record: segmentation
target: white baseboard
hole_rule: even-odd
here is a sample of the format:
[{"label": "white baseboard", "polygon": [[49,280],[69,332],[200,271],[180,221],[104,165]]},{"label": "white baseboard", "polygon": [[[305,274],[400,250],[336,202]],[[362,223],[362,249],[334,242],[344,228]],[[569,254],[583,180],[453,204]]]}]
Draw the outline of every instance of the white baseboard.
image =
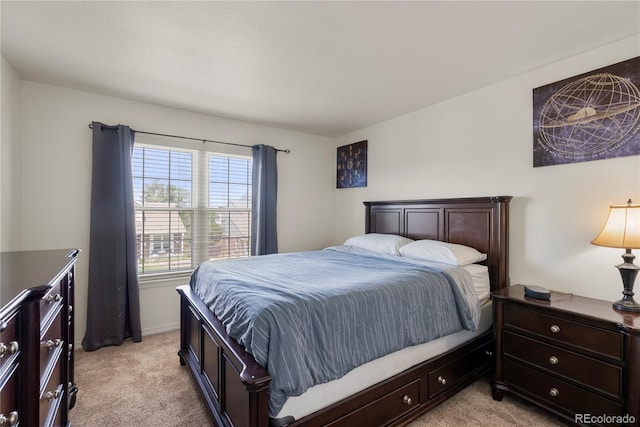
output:
[{"label": "white baseboard", "polygon": [[152,335],[160,333],[172,331],[180,329],[179,328],[179,323],[173,323],[171,324],[149,328],[146,328],[142,330],[142,336]]}]

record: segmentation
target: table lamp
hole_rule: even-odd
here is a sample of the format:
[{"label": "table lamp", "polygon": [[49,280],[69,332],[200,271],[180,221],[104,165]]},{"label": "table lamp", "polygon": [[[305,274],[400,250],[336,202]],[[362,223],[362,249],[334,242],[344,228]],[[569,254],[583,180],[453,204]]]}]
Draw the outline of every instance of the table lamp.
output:
[{"label": "table lamp", "polygon": [[618,310],[640,312],[640,304],[633,299],[634,294],[633,290],[634,282],[640,268],[632,262],[636,257],[631,253],[631,249],[640,249],[640,205],[633,205],[630,198],[626,205],[611,205],[608,218],[604,226],[598,236],[590,243],[600,246],[625,249],[625,253],[622,256],[624,263],[617,265],[621,275],[624,289],[622,299],[613,303],[613,307]]}]

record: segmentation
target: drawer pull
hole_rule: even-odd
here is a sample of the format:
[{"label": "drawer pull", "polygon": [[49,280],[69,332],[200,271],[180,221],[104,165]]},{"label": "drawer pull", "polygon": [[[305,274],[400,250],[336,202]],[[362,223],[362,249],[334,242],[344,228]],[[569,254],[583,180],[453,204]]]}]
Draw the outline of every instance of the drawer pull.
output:
[{"label": "drawer pull", "polygon": [[59,302],[62,298],[60,294],[55,294],[57,295],[48,295],[43,299],[50,304],[54,302]]},{"label": "drawer pull", "polygon": [[552,325],[550,328],[550,331],[555,334],[559,333],[560,331],[560,327],[556,325]]},{"label": "drawer pull", "polygon": [[73,307],[74,306],[70,305],[68,307],[68,312],[71,313],[73,312]]},{"label": "drawer pull", "polygon": [[61,339],[49,340],[51,339],[47,340],[45,344],[50,350],[54,348],[54,347],[58,347],[62,344],[62,340]]},{"label": "drawer pull", "polygon": [[485,353],[485,355],[491,357],[493,354],[493,352],[489,350],[486,350]]},{"label": "drawer pull", "polygon": [[557,397],[559,395],[559,391],[555,388],[551,388],[549,392],[550,396],[555,397]]},{"label": "drawer pull", "polygon": [[403,398],[403,403],[408,404],[406,405],[411,405],[412,403],[412,398],[410,396],[406,395],[404,395]]},{"label": "drawer pull", "polygon": [[48,391],[45,393],[43,397],[48,401],[50,401],[53,399],[57,399],[60,395],[60,391],[58,390],[53,391],[55,392]]},{"label": "drawer pull", "polygon": [[0,358],[7,354],[7,353],[11,355],[17,353],[19,350],[19,345],[17,341],[11,341],[8,346],[3,343],[0,343]]},{"label": "drawer pull", "polygon": [[551,356],[549,359],[549,363],[552,365],[554,365],[558,364],[559,360],[555,356]]},{"label": "drawer pull", "polygon": [[19,416],[17,411],[12,411],[7,418],[4,414],[0,414],[0,427],[9,426],[9,427],[14,426],[16,426],[19,420]]},{"label": "drawer pull", "polygon": [[69,352],[73,351],[73,344],[70,343],[68,346],[68,350]]},{"label": "drawer pull", "polygon": [[437,379],[438,383],[442,385],[446,385],[446,379],[441,376],[440,375]]}]

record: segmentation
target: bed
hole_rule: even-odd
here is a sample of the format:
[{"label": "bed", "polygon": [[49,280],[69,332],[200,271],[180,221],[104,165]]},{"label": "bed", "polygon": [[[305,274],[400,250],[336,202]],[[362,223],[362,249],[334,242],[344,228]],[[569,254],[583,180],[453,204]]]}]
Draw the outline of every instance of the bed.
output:
[{"label": "bed", "polygon": [[[191,373],[216,423],[223,426],[403,425],[425,413],[489,371],[493,362],[492,310],[490,302],[482,305],[477,329],[460,331],[374,359],[350,371],[344,377],[311,387],[302,394],[288,399],[275,415],[270,394],[273,379],[265,368],[234,339],[227,334],[227,328],[212,312],[190,285],[178,287],[181,308],[180,361]],[[427,239],[459,244],[474,248],[487,255],[484,263],[489,276],[491,291],[508,286],[508,211],[510,196],[449,199],[365,202],[365,233],[397,235],[416,240]]]}]

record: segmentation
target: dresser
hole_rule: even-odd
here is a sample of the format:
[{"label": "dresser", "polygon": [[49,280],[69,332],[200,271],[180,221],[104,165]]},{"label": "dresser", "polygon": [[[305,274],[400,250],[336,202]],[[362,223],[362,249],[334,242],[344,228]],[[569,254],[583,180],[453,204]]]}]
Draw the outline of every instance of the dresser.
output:
[{"label": "dresser", "polygon": [[637,425],[640,421],[640,313],[616,311],[610,302],[568,294],[552,292],[550,300],[538,300],[525,296],[523,284],[493,292],[495,338],[496,344],[495,373],[492,390],[494,400],[501,400],[506,391],[534,403],[570,422],[580,424],[628,424]]},{"label": "dresser", "polygon": [[68,411],[75,404],[76,388],[73,369],[74,357],[73,341],[74,333],[74,282],[75,264],[79,250],[56,250],[4,252],[0,254],[0,426],[70,426]]}]

